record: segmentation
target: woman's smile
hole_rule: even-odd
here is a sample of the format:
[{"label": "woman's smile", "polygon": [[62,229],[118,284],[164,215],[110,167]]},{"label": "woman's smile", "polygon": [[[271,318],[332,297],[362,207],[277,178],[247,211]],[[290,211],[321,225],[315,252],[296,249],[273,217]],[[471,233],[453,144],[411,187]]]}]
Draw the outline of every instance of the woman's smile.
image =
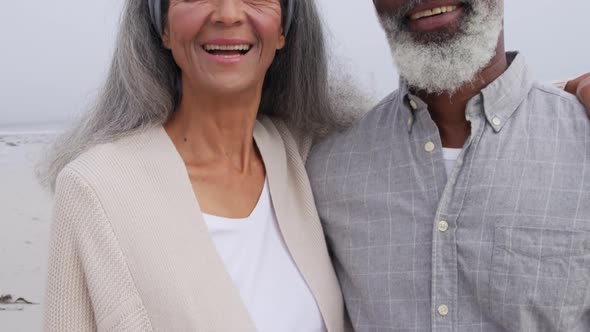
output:
[{"label": "woman's smile", "polygon": [[213,39],[201,45],[201,48],[208,54],[209,58],[221,64],[233,64],[238,63],[248,55],[254,46],[252,43],[241,39]]}]

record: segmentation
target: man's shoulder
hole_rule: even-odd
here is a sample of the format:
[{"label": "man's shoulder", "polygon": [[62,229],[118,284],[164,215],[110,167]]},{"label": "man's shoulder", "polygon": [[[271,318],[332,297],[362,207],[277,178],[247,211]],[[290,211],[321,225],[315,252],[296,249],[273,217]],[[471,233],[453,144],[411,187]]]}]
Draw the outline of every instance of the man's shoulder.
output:
[{"label": "man's shoulder", "polygon": [[399,110],[400,100],[401,96],[400,94],[400,90],[395,90],[380,101],[351,128],[353,130],[362,130],[368,128],[375,128],[375,126],[378,122],[383,121],[383,118],[388,115],[391,115]]},{"label": "man's shoulder", "polygon": [[585,108],[577,98],[577,97],[563,90],[558,88],[551,84],[536,81],[533,83],[527,99],[533,107],[533,112],[540,115],[552,117],[567,118],[573,118],[587,121],[587,113]]},{"label": "man's shoulder", "polygon": [[342,151],[353,149],[355,145],[367,143],[368,133],[374,133],[379,123],[383,121],[385,116],[389,115],[397,110],[396,106],[399,102],[399,98],[398,89],[384,98],[379,102],[368,112],[355,123],[347,129],[332,134],[322,139],[314,145],[310,157],[310,162],[317,159],[332,152],[344,152]]},{"label": "man's shoulder", "polygon": [[[358,121],[350,127],[345,130],[338,132],[332,134],[318,142],[313,146],[306,164],[309,175],[312,182],[323,174],[325,169],[331,164],[340,164],[347,160],[347,164],[351,159],[351,155],[357,155],[361,158],[363,153],[369,150],[380,131],[378,129],[391,120],[390,117],[398,110],[399,96],[397,90],[387,96],[378,103]],[[336,168],[330,172],[337,172]],[[343,167],[346,165],[339,165]]]}]

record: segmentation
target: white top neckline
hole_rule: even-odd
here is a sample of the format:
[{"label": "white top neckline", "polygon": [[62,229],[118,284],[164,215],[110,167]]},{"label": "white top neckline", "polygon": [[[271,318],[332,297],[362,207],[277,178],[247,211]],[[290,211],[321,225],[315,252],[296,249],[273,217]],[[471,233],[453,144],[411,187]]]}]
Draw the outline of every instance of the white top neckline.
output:
[{"label": "white top neckline", "polygon": [[264,207],[268,200],[269,194],[268,196],[269,189],[268,178],[265,178],[263,189],[254,208],[250,214],[250,215],[244,218],[231,218],[208,214],[203,212],[203,216],[210,221],[214,222],[215,221],[219,222],[234,223],[244,224],[256,220],[260,216],[263,211],[261,211]]}]

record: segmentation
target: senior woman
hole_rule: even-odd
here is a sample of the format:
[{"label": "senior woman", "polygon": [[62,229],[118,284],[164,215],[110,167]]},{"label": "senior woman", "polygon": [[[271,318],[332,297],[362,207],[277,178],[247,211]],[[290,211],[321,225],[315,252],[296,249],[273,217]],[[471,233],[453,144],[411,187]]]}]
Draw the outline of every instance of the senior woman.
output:
[{"label": "senior woman", "polygon": [[313,0],[149,0],[127,0],[112,64],[104,89],[90,115],[57,143],[47,176],[56,193],[44,327],[49,331],[343,331],[348,327],[338,281],[333,271],[303,163],[311,142],[300,137],[338,128],[341,123],[331,111],[327,89],[323,37]]},{"label": "senior woman", "polygon": [[328,93],[323,37],[313,0],[127,0],[113,62],[104,88],[92,112],[55,144],[47,177],[55,192],[56,204],[51,243],[45,319],[45,331],[341,331],[349,328],[339,287],[331,265],[304,166],[312,138],[343,126],[347,122],[334,114]]}]

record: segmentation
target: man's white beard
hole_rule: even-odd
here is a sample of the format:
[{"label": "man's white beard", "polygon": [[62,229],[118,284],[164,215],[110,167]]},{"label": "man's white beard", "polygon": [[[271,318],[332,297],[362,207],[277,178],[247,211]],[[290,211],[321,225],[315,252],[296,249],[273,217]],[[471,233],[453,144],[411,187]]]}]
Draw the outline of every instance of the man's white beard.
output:
[{"label": "man's white beard", "polygon": [[471,8],[466,9],[465,18],[458,31],[450,38],[443,37],[431,42],[420,41],[415,39],[410,32],[404,29],[400,19],[393,16],[380,16],[381,23],[386,33],[394,59],[402,78],[412,87],[430,93],[440,94],[447,93],[452,95],[461,87],[475,80],[477,74],[489,64],[495,53],[499,37],[503,27],[503,7],[500,1],[484,0],[469,0],[464,1]]}]

